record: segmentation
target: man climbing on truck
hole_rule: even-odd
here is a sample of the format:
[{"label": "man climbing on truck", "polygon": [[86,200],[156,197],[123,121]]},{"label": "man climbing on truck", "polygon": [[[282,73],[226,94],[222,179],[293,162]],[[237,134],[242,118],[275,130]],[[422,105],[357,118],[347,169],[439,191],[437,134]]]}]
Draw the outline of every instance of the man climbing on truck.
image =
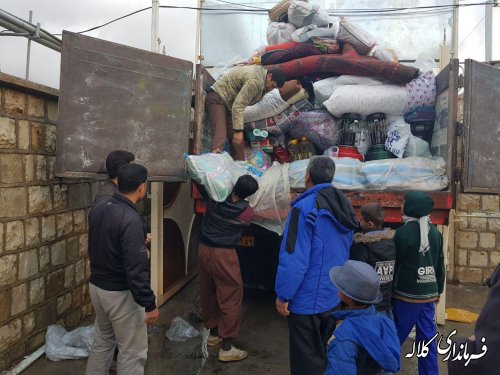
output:
[{"label": "man climbing on truck", "polygon": [[211,148],[212,152],[218,152],[224,150],[224,144],[227,138],[231,142],[232,150],[232,155],[235,160],[244,160],[244,154],[243,149],[244,111],[246,107],[256,103],[269,91],[275,88],[281,88],[286,80],[285,74],[280,69],[272,69],[268,70],[261,66],[249,66],[234,69],[225,74],[214,83],[206,97],[205,101],[205,105],[209,115],[212,128],[212,139]]}]

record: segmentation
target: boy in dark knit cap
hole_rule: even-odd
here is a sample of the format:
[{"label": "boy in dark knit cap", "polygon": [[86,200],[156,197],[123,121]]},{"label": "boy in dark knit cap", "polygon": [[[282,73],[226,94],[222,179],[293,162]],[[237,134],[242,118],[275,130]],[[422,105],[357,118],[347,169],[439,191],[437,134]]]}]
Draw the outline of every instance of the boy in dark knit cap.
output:
[{"label": "boy in dark knit cap", "polygon": [[394,242],[394,237],[395,231],[388,228],[382,228],[384,221],[384,211],[380,205],[374,203],[365,205],[360,208],[360,225],[363,233],[356,233],[353,239],[353,243],[350,250],[350,259],[365,262],[372,266],[378,275],[380,280],[380,290],[383,295],[383,300],[376,305],[376,310],[393,320],[392,307],[391,301],[392,297],[392,288],[395,265],[396,253]]},{"label": "boy in dark knit cap", "polygon": [[[436,325],[434,321],[435,307],[443,290],[445,279],[445,269],[443,249],[443,238],[434,225],[430,223],[430,214],[433,210],[434,204],[432,197],[422,192],[409,192],[406,197],[403,209],[403,220],[405,224],[396,230],[394,241],[396,246],[396,269],[393,290],[393,312],[400,343],[404,343],[412,328],[416,325],[416,342],[428,342],[437,333]],[[419,375],[438,374],[436,339],[428,346],[429,350],[427,357],[418,357]]]}]

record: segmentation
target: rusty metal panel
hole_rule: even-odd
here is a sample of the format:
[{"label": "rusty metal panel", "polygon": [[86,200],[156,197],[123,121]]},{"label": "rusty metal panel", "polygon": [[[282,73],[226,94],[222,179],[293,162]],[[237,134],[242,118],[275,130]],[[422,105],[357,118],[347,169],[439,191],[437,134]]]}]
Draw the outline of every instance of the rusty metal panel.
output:
[{"label": "rusty metal panel", "polygon": [[65,31],[63,37],[59,110],[57,135],[56,175],[64,177],[95,177],[97,173],[105,172],[104,161],[109,152],[118,149],[128,150],[136,155],[136,162],[144,165],[148,168],[151,180],[183,181],[187,178],[183,154],[188,151],[191,102],[192,66],[191,62]]},{"label": "rusty metal panel", "polygon": [[455,191],[456,137],[457,108],[458,88],[458,75],[459,67],[458,60],[454,59],[436,76],[436,83],[437,95],[435,109],[436,107],[436,117],[431,144],[431,152],[433,156],[440,156],[444,158],[446,162],[446,172],[449,182],[449,190]]},{"label": "rusty metal panel", "polygon": [[195,93],[193,135],[193,141],[190,153],[197,155],[202,153],[202,151],[207,151],[210,142],[210,125],[208,117],[206,114],[204,102],[205,102],[206,93],[215,82],[215,80],[207,70],[201,65],[197,65],[196,68]]},{"label": "rusty metal panel", "polygon": [[465,62],[464,121],[464,159],[463,188],[465,192],[471,192],[496,193],[500,192],[500,69],[468,59]]}]

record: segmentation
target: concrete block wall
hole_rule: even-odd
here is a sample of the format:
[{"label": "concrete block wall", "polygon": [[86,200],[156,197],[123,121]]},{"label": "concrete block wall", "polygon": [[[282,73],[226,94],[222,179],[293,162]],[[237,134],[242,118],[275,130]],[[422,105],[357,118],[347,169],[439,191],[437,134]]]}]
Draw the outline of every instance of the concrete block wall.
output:
[{"label": "concrete block wall", "polygon": [[87,255],[87,217],[92,198],[98,188],[98,183],[63,180],[54,176],[57,116],[57,91],[0,73],[0,371],[7,368],[38,348],[43,344],[47,326],[56,323],[70,329],[76,326],[88,315],[92,313],[88,290],[89,265]]},{"label": "concrete block wall", "polygon": [[455,277],[458,282],[467,284],[468,283],[482,284],[491,274],[496,267],[500,262],[500,200],[498,194],[459,194],[457,197],[457,206],[455,220]]}]

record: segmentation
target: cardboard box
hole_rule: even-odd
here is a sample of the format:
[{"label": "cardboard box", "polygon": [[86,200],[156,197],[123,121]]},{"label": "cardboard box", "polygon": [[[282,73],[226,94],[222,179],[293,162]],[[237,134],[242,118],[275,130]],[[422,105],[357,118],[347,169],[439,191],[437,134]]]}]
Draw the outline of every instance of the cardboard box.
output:
[{"label": "cardboard box", "polygon": [[288,22],[288,10],[290,6],[291,2],[291,0],[283,0],[271,9],[269,10],[268,14],[271,21],[276,22]]}]

